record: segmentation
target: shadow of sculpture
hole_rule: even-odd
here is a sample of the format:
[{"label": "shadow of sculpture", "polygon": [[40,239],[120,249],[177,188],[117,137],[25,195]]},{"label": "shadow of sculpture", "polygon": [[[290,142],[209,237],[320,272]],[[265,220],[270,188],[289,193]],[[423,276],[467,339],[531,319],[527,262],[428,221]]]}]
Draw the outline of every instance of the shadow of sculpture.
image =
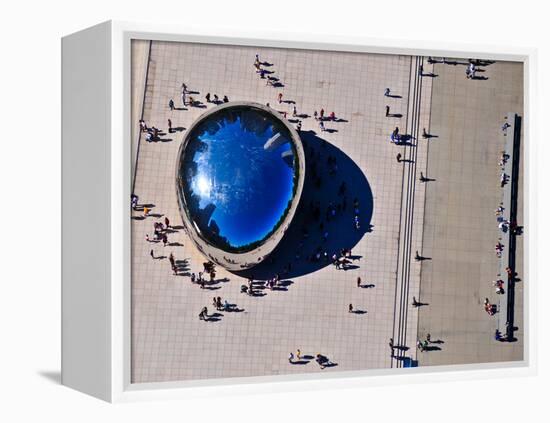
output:
[{"label": "shadow of sculpture", "polygon": [[[306,174],[302,196],[293,220],[279,244],[267,259],[250,269],[234,272],[242,277],[266,280],[278,276],[289,279],[311,273],[331,264],[333,254],[338,254],[344,249],[352,249],[366,233],[372,231],[371,221],[373,213],[373,195],[369,184],[363,172],[351,158],[338,148],[319,137],[314,131],[303,131],[299,133],[303,142],[306,161]],[[353,268],[358,267],[359,260],[355,261]],[[355,219],[357,205],[357,222]]]}]

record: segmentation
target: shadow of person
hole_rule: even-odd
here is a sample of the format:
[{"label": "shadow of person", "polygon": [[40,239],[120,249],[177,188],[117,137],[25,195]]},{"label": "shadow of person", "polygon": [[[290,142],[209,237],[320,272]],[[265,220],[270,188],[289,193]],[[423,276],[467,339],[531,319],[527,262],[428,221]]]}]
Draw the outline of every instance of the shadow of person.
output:
[{"label": "shadow of person", "polygon": [[[301,131],[300,135],[304,146],[306,169],[302,196],[294,217],[285,234],[268,259],[250,269],[235,272],[238,276],[266,280],[279,274],[281,278],[290,279],[312,273],[332,263],[331,258],[333,254],[337,254],[343,249],[352,249],[372,227],[370,223],[373,215],[373,194],[365,174],[352,159],[341,150],[320,137],[312,131]],[[327,220],[325,212],[330,203],[337,210],[334,216]],[[357,228],[354,222],[354,198],[358,201],[359,217]],[[320,251],[328,254],[317,260],[314,256]],[[311,211],[317,204],[320,210],[318,216]],[[328,167],[327,162],[330,157],[337,165]],[[345,183],[345,192],[341,193],[338,189]],[[322,235],[328,232],[326,239]]]}]

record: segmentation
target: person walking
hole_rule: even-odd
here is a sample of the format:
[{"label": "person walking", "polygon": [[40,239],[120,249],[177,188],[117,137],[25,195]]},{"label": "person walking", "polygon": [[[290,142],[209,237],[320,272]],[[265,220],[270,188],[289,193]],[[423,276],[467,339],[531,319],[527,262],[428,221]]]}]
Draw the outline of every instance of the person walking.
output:
[{"label": "person walking", "polygon": [[390,97],[390,88],[386,88],[384,94],[384,96],[389,97]]},{"label": "person walking", "polygon": [[358,277],[357,280],[357,287],[361,287],[361,281],[362,283],[361,278],[362,277]]},{"label": "person walking", "polygon": [[147,130],[148,129],[146,124],[144,120],[142,119],[140,119],[139,122],[139,124],[141,132],[146,132]]},{"label": "person walking", "polygon": [[389,117],[390,113],[390,107],[391,106],[387,105],[385,107],[385,116],[388,117]]},{"label": "person walking", "polygon": [[154,250],[152,248],[150,251],[150,256],[153,258],[151,259],[155,259],[156,258],[154,254]]},{"label": "person walking", "polygon": [[229,102],[229,100],[226,94],[225,96],[224,94],[223,101],[225,103]]},{"label": "person walking", "polygon": [[300,349],[297,349],[297,351],[296,356],[298,360],[301,360],[301,353]]},{"label": "person walking", "polygon": [[169,104],[168,104],[171,111],[173,111],[175,107],[175,105],[173,99],[170,99],[169,102]]},{"label": "person walking", "polygon": [[217,94],[214,94],[214,103],[217,104],[219,103],[219,98]]},{"label": "person walking", "polygon": [[211,98],[210,93],[207,93],[205,97],[205,98],[208,104],[209,103],[211,102]]},{"label": "person walking", "polygon": [[165,226],[166,229],[170,228],[170,222],[168,218],[166,216],[164,220]]},{"label": "person walking", "polygon": [[348,312],[351,313],[353,312],[353,305],[350,303],[348,307]]},{"label": "person walking", "polygon": [[399,163],[403,161],[401,153],[398,153],[396,157],[397,162]]},{"label": "person walking", "polygon": [[181,96],[181,100],[184,108],[187,105],[186,100],[186,96],[185,91],[182,91]]},{"label": "person walking", "polygon": [[278,95],[278,103],[280,104],[282,103],[282,99],[283,95],[284,94],[280,93]]},{"label": "person walking", "polygon": [[171,133],[172,133],[173,129],[172,128],[172,123],[171,119],[169,119],[167,120],[168,124],[168,132]]},{"label": "person walking", "polygon": [[292,116],[295,117],[297,116],[297,110],[296,106],[293,106],[293,109]]},{"label": "person walking", "polygon": [[288,359],[290,364],[293,364],[294,362],[294,354],[291,352],[290,351]]}]

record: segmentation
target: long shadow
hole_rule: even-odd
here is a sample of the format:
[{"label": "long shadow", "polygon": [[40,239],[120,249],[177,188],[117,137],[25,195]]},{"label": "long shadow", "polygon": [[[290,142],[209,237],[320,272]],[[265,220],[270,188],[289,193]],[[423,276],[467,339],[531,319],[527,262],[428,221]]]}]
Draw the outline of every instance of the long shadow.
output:
[{"label": "long shadow", "polygon": [[[278,274],[285,279],[290,279],[311,273],[332,264],[330,257],[344,249],[352,249],[372,227],[370,223],[373,215],[373,194],[364,173],[351,158],[335,146],[318,136],[312,131],[302,131],[300,135],[303,142],[306,160],[306,175],[302,196],[293,220],[282,239],[268,259],[253,268],[234,272],[241,277],[265,280],[273,277]],[[354,199],[357,199],[359,206],[359,228],[354,225]],[[325,212],[330,204],[336,209],[336,215],[328,220]],[[317,254],[327,252],[327,259],[316,259]],[[346,188],[344,194],[339,194],[339,188],[344,181]],[[337,167],[327,165],[328,158],[333,158]],[[323,240],[323,232],[328,232],[327,240]]]}]

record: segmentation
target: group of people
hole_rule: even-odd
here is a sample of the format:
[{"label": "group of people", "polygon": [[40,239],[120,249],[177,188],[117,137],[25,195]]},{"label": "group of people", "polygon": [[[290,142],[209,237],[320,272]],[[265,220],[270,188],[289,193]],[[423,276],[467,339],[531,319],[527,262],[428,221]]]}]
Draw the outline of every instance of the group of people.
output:
[{"label": "group of people", "polygon": [[[309,356],[302,356],[300,349],[298,349],[295,356],[293,352],[290,352],[289,355],[288,360],[290,364],[294,364],[298,363],[303,364],[303,359],[307,359],[308,361],[313,357]],[[320,367],[322,369],[336,365],[336,364],[332,362],[329,358],[319,353],[315,355],[315,360]]]},{"label": "group of people", "polygon": [[[422,352],[426,351],[430,349],[430,344],[433,344],[442,343],[443,341],[436,340],[434,341],[431,340],[431,335],[432,334],[428,333],[425,340],[421,341],[422,340],[417,340],[417,348]],[[431,348],[434,349],[433,345]]]},{"label": "group of people", "polygon": [[164,246],[166,246],[168,242],[168,238],[167,231],[170,227],[170,222],[168,218],[169,217],[165,217],[164,224],[160,221],[154,222],[154,233],[153,238],[149,238],[149,234],[146,234],[146,242],[158,242],[162,241]]},{"label": "group of people", "polygon": [[145,121],[146,120],[140,119],[139,121],[140,129],[142,133],[145,133],[145,138],[147,142],[150,142],[159,141],[160,139],[161,130],[153,126],[149,127],[147,125]]},{"label": "group of people", "polygon": [[208,274],[210,282],[214,282],[216,275],[215,265],[212,261],[208,261],[203,263],[203,271],[197,272],[199,274],[191,273],[190,277],[191,283],[199,285],[201,289],[204,289],[206,284],[206,280],[204,276]]},{"label": "group of people", "polygon": [[[281,277],[279,273],[272,277],[266,280],[255,280],[253,276],[247,279],[247,285],[241,285],[241,292],[248,295],[253,296],[256,294],[256,289],[268,289],[272,290],[277,287],[281,285],[282,281]],[[287,272],[287,269],[284,270]]]}]

